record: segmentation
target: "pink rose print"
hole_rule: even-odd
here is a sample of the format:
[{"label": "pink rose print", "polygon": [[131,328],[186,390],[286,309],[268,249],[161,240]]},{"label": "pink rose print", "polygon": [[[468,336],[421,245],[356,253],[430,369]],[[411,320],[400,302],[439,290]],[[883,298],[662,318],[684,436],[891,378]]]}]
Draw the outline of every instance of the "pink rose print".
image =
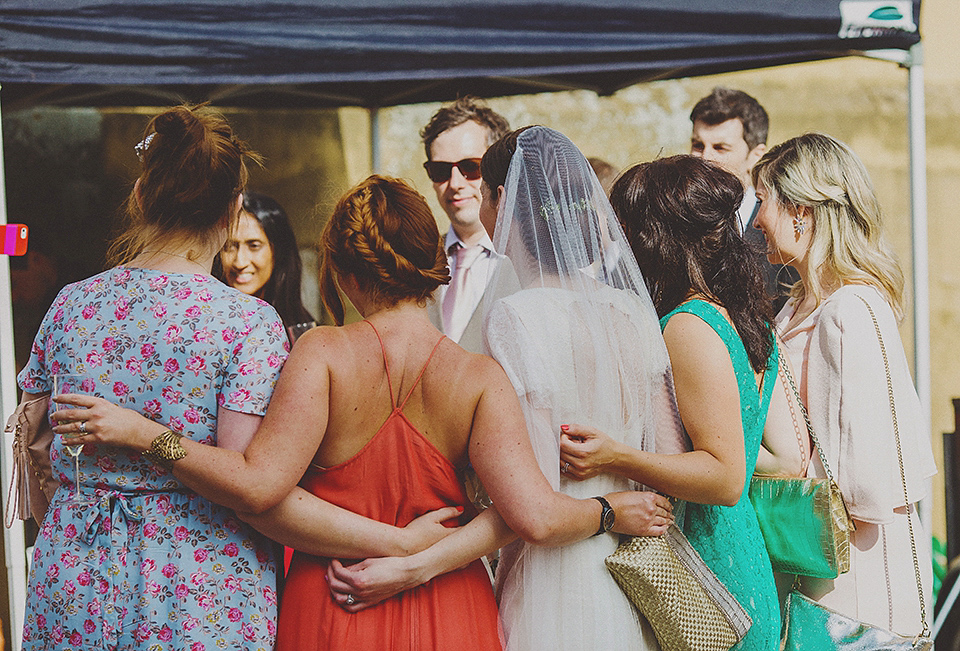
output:
[{"label": "pink rose print", "polygon": [[114,395],[121,398],[126,396],[129,392],[129,387],[122,382],[114,382],[113,389]]},{"label": "pink rose print", "polygon": [[190,579],[191,583],[196,586],[203,585],[206,581],[209,575],[205,571],[199,570],[191,574]]},{"label": "pink rose print", "polygon": [[240,589],[241,585],[239,581],[235,576],[231,575],[226,578],[223,583],[224,587],[232,593],[236,592]]},{"label": "pink rose print", "polygon": [[160,630],[157,635],[158,639],[161,641],[168,642],[172,640],[172,629],[168,625],[164,625]]},{"label": "pink rose print", "polygon": [[268,604],[277,604],[277,595],[276,591],[268,586],[265,586],[262,592],[263,595]]},{"label": "pink rose print", "polygon": [[107,473],[112,472],[116,470],[116,463],[114,458],[109,456],[102,456],[98,457],[96,463],[102,472]]},{"label": "pink rose print", "polygon": [[80,388],[83,393],[93,393],[96,388],[96,381],[92,378],[85,378],[81,383]]},{"label": "pink rose print", "polygon": [[92,633],[96,630],[96,626],[91,619],[86,619],[83,624],[84,631],[88,634]]},{"label": "pink rose print", "polygon": [[181,334],[182,330],[178,325],[172,323],[167,329],[165,334],[164,339],[167,344],[171,344],[179,342],[182,340]]},{"label": "pink rose print", "polygon": [[195,642],[190,646],[190,651],[205,651],[205,646],[200,642]]},{"label": "pink rose print", "polygon": [[68,524],[64,530],[64,534],[66,538],[71,539],[75,538],[77,535],[76,527],[72,524]]},{"label": "pink rose print", "polygon": [[228,612],[228,619],[233,622],[239,622],[242,618],[242,612],[237,608],[230,608]]},{"label": "pink rose print", "polygon": [[243,376],[254,374],[259,374],[261,371],[261,366],[258,360],[249,360],[241,364],[238,369],[239,374]]},{"label": "pink rose print", "polygon": [[154,316],[158,319],[162,319],[166,315],[167,311],[165,304],[157,302],[153,305],[152,310]]},{"label": "pink rose print", "polygon": [[76,592],[77,588],[75,583],[71,581],[67,581],[64,585],[64,590],[68,595],[73,596]]},{"label": "pink rose print", "polygon": [[118,285],[123,285],[127,283],[131,276],[131,272],[127,269],[124,269],[117,275],[115,280]]},{"label": "pink rose print", "polygon": [[191,616],[187,616],[183,621],[183,626],[184,630],[188,631],[192,630],[198,626],[200,622],[198,618]]},{"label": "pink rose print", "polygon": [[176,391],[171,387],[167,386],[162,389],[161,394],[164,399],[170,404],[176,403],[180,401],[182,397],[182,392]]},{"label": "pink rose print", "polygon": [[272,636],[276,634],[276,626],[273,620],[267,619],[266,624],[268,633]]},{"label": "pink rose print", "polygon": [[242,408],[252,397],[250,393],[247,389],[241,388],[229,394],[229,403]]},{"label": "pink rose print", "polygon": [[161,289],[168,284],[168,277],[164,275],[161,275],[151,280],[149,284],[152,289]]},{"label": "pink rose print", "polygon": [[141,356],[146,359],[152,356],[155,352],[155,348],[152,344],[146,343],[141,348]]},{"label": "pink rose print", "polygon": [[37,615],[37,624],[38,628],[43,629],[47,628],[47,624],[46,619],[44,615],[40,614],[41,615]]},{"label": "pink rose print", "polygon": [[193,337],[195,342],[200,343],[205,343],[211,341],[213,337],[210,331],[205,327],[195,333]]},{"label": "pink rose print", "polygon": [[164,364],[164,371],[171,374],[177,373],[179,370],[179,362],[174,358],[169,358]]},{"label": "pink rose print", "polygon": [[115,307],[114,314],[117,320],[125,320],[129,315],[129,303],[125,297],[119,297],[115,303]]},{"label": "pink rose print", "polygon": [[147,401],[144,405],[144,414],[148,417],[154,419],[158,418],[160,416],[162,407],[160,402],[155,399]]},{"label": "pink rose print", "polygon": [[163,591],[161,586],[158,582],[148,581],[146,585],[146,593],[154,597],[159,596]]},{"label": "pink rose print", "polygon": [[168,563],[162,568],[161,573],[167,578],[171,578],[176,575],[177,567],[172,563]]},{"label": "pink rose print", "polygon": [[280,356],[272,352],[267,359],[268,366],[272,368],[277,368],[282,364],[283,360]]},{"label": "pink rose print", "polygon": [[184,412],[184,417],[186,421],[192,424],[198,423],[200,419],[200,414],[195,408],[191,407]]},{"label": "pink rose print", "polygon": [[97,588],[97,592],[102,595],[106,595],[109,591],[109,583],[105,579],[101,579],[98,584]]},{"label": "pink rose print", "polygon": [[186,540],[189,534],[188,529],[184,526],[177,526],[174,532],[174,536],[176,540],[181,541]]},{"label": "pink rose print", "polygon": [[58,578],[59,574],[59,566],[55,565],[51,565],[47,570],[46,575],[48,580],[54,580]]},{"label": "pink rose print", "polygon": [[141,575],[145,577],[149,577],[152,572],[156,570],[156,562],[152,559],[148,558],[141,561],[140,571]]},{"label": "pink rose print", "polygon": [[64,552],[60,558],[60,562],[64,567],[71,568],[76,566],[79,557],[68,552]]},{"label": "pink rose print", "polygon": [[93,367],[98,367],[102,364],[103,358],[101,354],[97,351],[93,351],[88,353],[86,357],[86,363]]},{"label": "pink rose print", "polygon": [[223,547],[223,553],[229,557],[234,557],[238,555],[239,549],[236,543],[229,543]]},{"label": "pink rose print", "polygon": [[79,631],[75,631],[69,636],[68,642],[76,648],[79,648],[83,641],[83,637]]},{"label": "pink rose print", "polygon": [[85,319],[89,319],[96,314],[96,310],[95,306],[91,304],[87,304],[83,309],[81,313]]},{"label": "pink rose print", "polygon": [[53,628],[51,632],[51,637],[54,642],[58,644],[62,642],[64,637],[63,629],[60,624],[56,624]]},{"label": "pink rose print", "polygon": [[[77,576],[77,582],[82,586],[88,586],[91,582],[91,578],[89,572],[86,569]],[[73,526],[72,524],[68,526]]]},{"label": "pink rose print", "polygon": [[215,602],[213,598],[210,594],[205,594],[200,595],[197,600],[198,605],[205,611],[209,611],[214,608]]},{"label": "pink rose print", "polygon": [[202,313],[200,306],[192,305],[185,310],[185,315],[189,318],[195,319],[200,317]]},{"label": "pink rose print", "polygon": [[209,554],[208,550],[204,549],[198,549],[194,551],[194,557],[197,562],[202,563],[208,558]]},{"label": "pink rose print", "polygon": [[190,297],[193,291],[189,288],[181,288],[174,293],[175,297],[180,300],[184,300]]},{"label": "pink rose print", "polygon": [[184,598],[189,594],[189,590],[186,585],[181,583],[176,586],[174,592],[175,596],[180,599]]},{"label": "pink rose print", "polygon": [[113,350],[116,346],[116,340],[112,337],[105,337],[102,341],[101,346],[104,351],[108,351]]},{"label": "pink rose print", "polygon": [[196,297],[198,301],[205,302],[209,302],[212,298],[212,294],[208,289],[204,289],[198,292]]},{"label": "pink rose print", "polygon": [[[159,531],[159,527],[154,521],[149,521],[144,524],[143,529],[143,533],[146,538],[154,538]],[[155,568],[155,561],[151,560],[149,561]],[[147,561],[143,561],[145,562],[141,565],[146,565]]]},{"label": "pink rose print", "polygon": [[71,331],[75,328],[76,324],[76,319],[74,318],[70,318],[67,322],[64,327],[64,331],[66,332],[70,332]]},{"label": "pink rose print", "polygon": [[199,376],[200,372],[206,369],[206,364],[204,358],[198,355],[196,355],[187,360],[187,369],[195,373],[195,376]]},{"label": "pink rose print", "polygon": [[146,641],[150,636],[148,623],[141,623],[137,628],[135,632],[135,639],[138,643],[142,643]]},{"label": "pink rose print", "polygon": [[255,641],[257,636],[256,633],[256,629],[249,623],[243,623],[241,626],[241,631],[243,636],[246,641],[251,642]]},{"label": "pink rose print", "polygon": [[128,359],[125,366],[128,371],[135,375],[141,375],[141,360],[135,357],[131,357],[133,358]]},{"label": "pink rose print", "polygon": [[174,417],[170,419],[169,424],[171,429],[177,432],[183,432],[185,428],[184,427],[183,422],[178,418]]},{"label": "pink rose print", "polygon": [[237,338],[237,334],[234,328],[228,328],[222,331],[221,336],[225,343],[231,343]]},{"label": "pink rose print", "polygon": [[63,318],[64,314],[64,310],[62,308],[57,310],[53,319],[54,323],[59,323]]}]

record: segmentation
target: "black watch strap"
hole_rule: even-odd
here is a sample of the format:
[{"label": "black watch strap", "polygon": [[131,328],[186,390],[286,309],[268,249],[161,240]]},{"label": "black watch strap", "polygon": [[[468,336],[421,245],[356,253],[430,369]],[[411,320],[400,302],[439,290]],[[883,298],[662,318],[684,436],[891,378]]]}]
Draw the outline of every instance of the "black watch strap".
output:
[{"label": "black watch strap", "polygon": [[614,524],[615,518],[615,514],[613,509],[605,498],[600,496],[596,496],[592,498],[595,499],[601,504],[602,508],[600,520],[600,527],[594,536],[603,534],[611,530]]}]

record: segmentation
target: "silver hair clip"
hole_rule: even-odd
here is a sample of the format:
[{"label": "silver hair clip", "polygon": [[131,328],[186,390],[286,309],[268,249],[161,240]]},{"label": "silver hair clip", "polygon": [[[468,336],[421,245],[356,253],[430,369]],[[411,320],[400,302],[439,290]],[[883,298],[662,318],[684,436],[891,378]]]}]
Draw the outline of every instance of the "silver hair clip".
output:
[{"label": "silver hair clip", "polygon": [[155,132],[147,135],[142,141],[135,145],[135,151],[138,158],[142,163],[143,161],[144,155],[148,146],[149,146],[153,139],[156,134]]}]

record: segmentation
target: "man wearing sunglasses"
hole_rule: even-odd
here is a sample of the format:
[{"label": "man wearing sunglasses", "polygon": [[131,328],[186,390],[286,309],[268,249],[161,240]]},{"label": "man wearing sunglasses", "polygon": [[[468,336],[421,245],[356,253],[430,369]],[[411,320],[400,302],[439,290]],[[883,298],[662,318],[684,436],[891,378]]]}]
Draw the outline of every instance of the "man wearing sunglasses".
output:
[{"label": "man wearing sunglasses", "polygon": [[451,276],[450,284],[439,288],[428,310],[432,322],[449,337],[466,349],[475,352],[482,352],[482,341],[480,303],[493,267],[500,262],[479,218],[481,176],[480,161],[487,148],[510,130],[506,119],[476,99],[468,96],[438,110],[420,133],[428,157],[424,167],[433,184],[439,203],[449,218],[451,227],[444,239]]}]

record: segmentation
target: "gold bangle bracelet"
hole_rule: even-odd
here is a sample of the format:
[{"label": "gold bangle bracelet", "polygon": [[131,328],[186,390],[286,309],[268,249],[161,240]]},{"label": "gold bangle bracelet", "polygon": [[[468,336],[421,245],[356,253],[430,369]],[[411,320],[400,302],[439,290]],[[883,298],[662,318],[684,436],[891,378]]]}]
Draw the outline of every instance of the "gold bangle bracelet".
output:
[{"label": "gold bangle bracelet", "polygon": [[169,471],[173,468],[174,462],[183,458],[186,456],[186,451],[180,442],[182,434],[169,429],[163,432],[153,439],[149,448],[141,453],[142,457],[160,466]]}]

